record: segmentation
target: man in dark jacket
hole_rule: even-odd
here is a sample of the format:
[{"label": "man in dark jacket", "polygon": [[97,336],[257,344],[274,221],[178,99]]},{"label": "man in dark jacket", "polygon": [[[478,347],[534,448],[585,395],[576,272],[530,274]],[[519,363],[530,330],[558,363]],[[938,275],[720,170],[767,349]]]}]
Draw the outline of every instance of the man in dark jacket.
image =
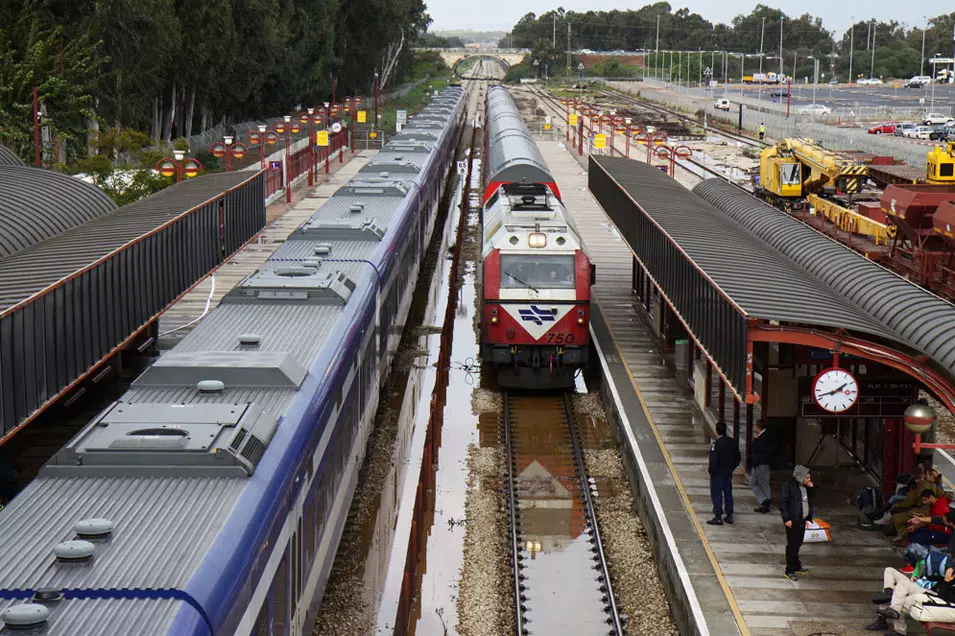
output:
[{"label": "man in dark jacket", "polygon": [[[713,507],[714,518],[706,522],[711,525],[732,524],[734,508],[732,490],[732,475],[736,467],[740,464],[741,456],[738,443],[735,439],[726,436],[727,428],[725,422],[719,421],[716,425],[717,439],[712,442],[709,451],[709,467],[711,496]],[[724,500],[726,516],[723,518]]]},{"label": "man in dark jacket", "polygon": [[809,469],[801,465],[797,465],[794,470],[793,478],[785,482],[781,490],[780,507],[781,515],[785,525],[787,540],[785,577],[793,581],[798,580],[798,574],[808,574],[808,569],[803,567],[798,554],[804,538],[806,522],[813,520],[813,486]]},{"label": "man in dark jacket", "polygon": [[766,431],[764,422],[760,420],[754,423],[754,436],[750,444],[750,451],[748,461],[749,484],[760,505],[753,512],[766,513],[770,511],[771,490],[770,485],[771,466],[773,463],[776,451],[774,442],[771,437]]}]

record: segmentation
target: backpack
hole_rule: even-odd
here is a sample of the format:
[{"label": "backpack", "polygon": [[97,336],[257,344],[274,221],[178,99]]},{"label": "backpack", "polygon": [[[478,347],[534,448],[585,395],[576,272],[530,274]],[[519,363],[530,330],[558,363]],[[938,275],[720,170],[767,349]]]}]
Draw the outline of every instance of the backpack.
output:
[{"label": "backpack", "polygon": [[[944,578],[946,570],[948,567],[949,556],[939,551],[929,551],[923,560],[919,561],[916,567],[913,577],[923,587],[930,589],[934,586],[934,582]],[[927,585],[921,581],[927,582]]]},{"label": "backpack", "polygon": [[903,559],[905,563],[914,565],[925,559],[929,555],[929,550],[928,546],[916,543],[909,543],[905,548],[903,552]]},{"label": "backpack", "polygon": [[880,488],[876,487],[865,487],[860,492],[858,497],[859,517],[859,523],[860,527],[867,528],[872,527],[874,518],[881,512],[884,506],[884,502]]}]

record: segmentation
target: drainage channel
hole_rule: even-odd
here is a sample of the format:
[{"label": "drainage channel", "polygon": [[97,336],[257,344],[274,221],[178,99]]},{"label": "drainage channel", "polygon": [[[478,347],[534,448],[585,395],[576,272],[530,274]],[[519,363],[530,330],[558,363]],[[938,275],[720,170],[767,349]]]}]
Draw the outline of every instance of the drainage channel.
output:
[{"label": "drainage channel", "polygon": [[504,391],[501,423],[507,458],[507,487],[514,586],[516,630],[518,634],[537,635],[565,633],[623,635],[624,627],[614,596],[593,502],[593,481],[587,477],[581,447],[581,442],[569,394],[523,396]]}]

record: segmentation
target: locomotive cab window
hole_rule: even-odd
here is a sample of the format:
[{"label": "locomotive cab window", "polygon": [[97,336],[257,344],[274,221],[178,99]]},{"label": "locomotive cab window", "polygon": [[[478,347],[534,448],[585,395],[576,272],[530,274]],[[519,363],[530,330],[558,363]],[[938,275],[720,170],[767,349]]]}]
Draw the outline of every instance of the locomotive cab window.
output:
[{"label": "locomotive cab window", "polygon": [[523,288],[538,289],[575,289],[575,255],[537,255],[525,254],[507,255],[501,255],[501,278],[500,285],[502,289],[519,289]]},{"label": "locomotive cab window", "polygon": [[552,211],[549,199],[547,188],[540,184],[526,184],[522,183],[518,184],[514,183],[503,186],[510,203],[512,210],[517,211],[525,210],[546,211]]}]

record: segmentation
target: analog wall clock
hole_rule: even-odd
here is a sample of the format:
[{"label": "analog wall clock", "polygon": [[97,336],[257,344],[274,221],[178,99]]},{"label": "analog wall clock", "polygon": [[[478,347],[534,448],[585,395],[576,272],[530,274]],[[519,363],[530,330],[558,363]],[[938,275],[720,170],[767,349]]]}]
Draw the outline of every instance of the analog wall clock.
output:
[{"label": "analog wall clock", "polygon": [[858,399],[858,383],[855,377],[848,371],[841,368],[835,367],[824,370],[817,375],[813,382],[812,389],[814,399],[821,408],[832,413],[842,413],[852,407]]}]

